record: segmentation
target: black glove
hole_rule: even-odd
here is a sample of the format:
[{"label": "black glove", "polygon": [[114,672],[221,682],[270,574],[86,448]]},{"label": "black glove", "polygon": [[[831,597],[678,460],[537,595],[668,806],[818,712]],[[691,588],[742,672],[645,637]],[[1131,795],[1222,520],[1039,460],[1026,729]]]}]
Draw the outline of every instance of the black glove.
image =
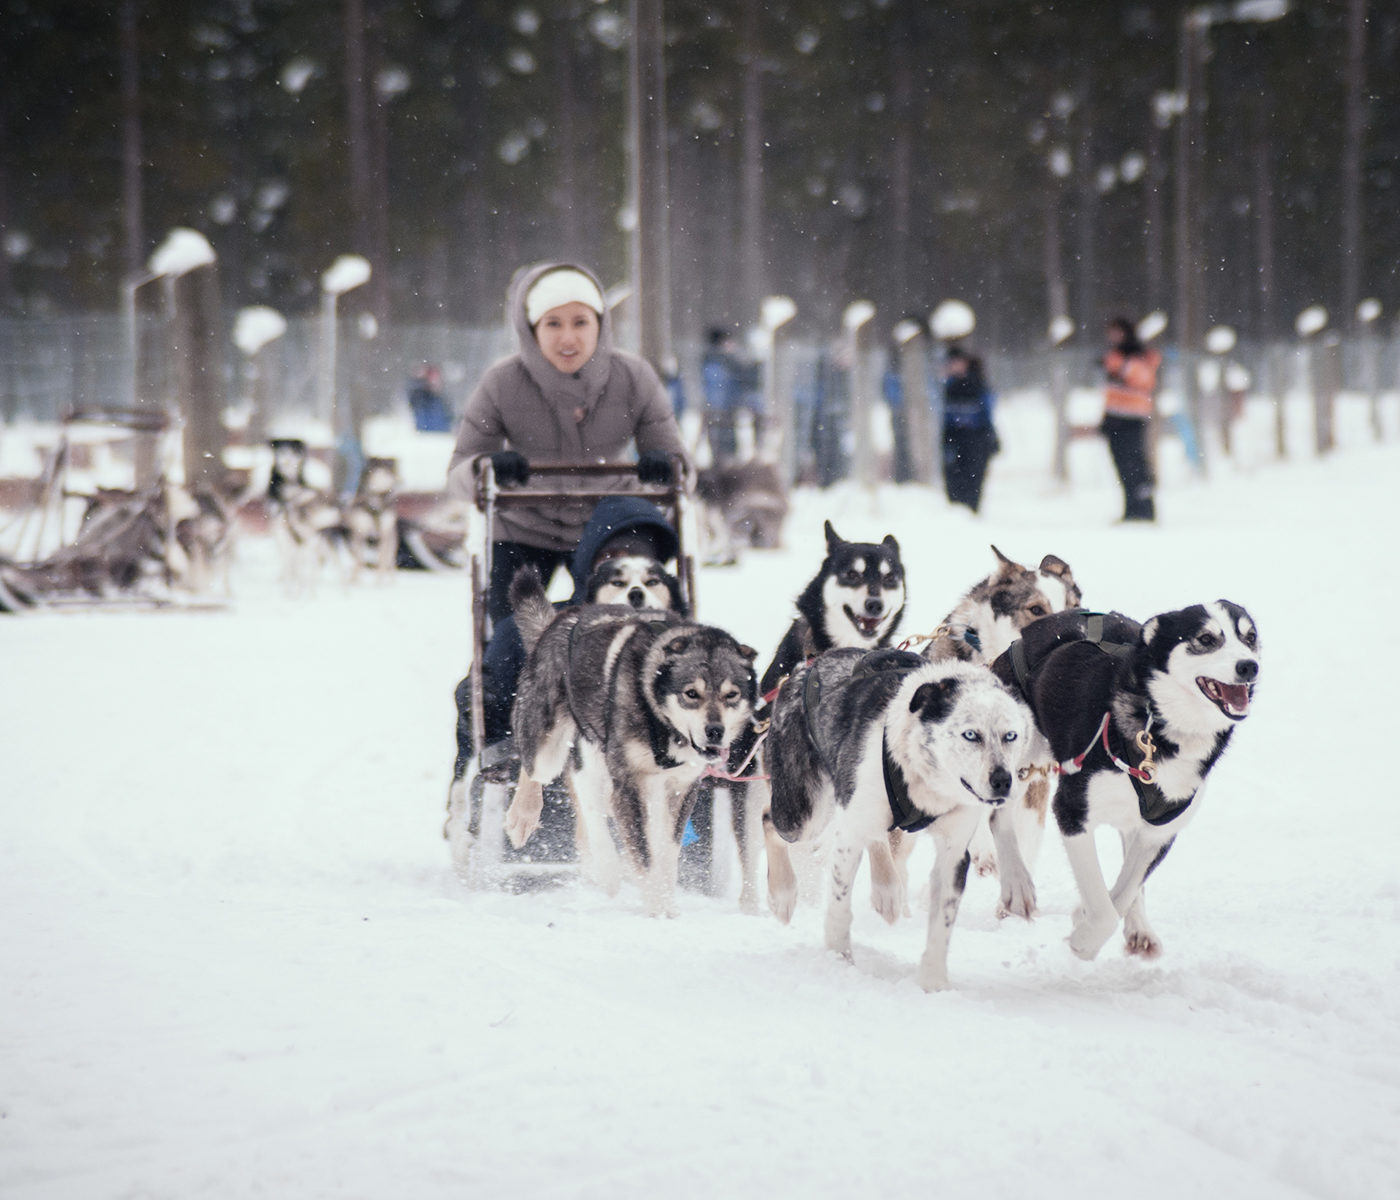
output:
[{"label": "black glove", "polygon": [[668,485],[672,483],[675,476],[671,458],[667,453],[656,451],[648,451],[639,455],[637,466],[637,475],[640,482],[647,484]]},{"label": "black glove", "polygon": [[530,470],[529,464],[526,458],[518,452],[508,450],[494,453],[491,456],[496,482],[501,485],[518,484],[523,485],[529,482]]}]

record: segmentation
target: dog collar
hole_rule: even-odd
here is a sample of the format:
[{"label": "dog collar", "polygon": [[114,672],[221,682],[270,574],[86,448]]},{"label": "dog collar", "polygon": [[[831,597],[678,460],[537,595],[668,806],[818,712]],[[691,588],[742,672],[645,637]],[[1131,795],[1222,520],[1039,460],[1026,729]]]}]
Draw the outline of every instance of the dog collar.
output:
[{"label": "dog collar", "polygon": [[916,807],[910,798],[907,782],[902,769],[890,753],[886,732],[882,734],[882,765],[885,788],[893,819],[888,831],[898,829],[909,833],[921,831],[931,824],[935,818]]}]

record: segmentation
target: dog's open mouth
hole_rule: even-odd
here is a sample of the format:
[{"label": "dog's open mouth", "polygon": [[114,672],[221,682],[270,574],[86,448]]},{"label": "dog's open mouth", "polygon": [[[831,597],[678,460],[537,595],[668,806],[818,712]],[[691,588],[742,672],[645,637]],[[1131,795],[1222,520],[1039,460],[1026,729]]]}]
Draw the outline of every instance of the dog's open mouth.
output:
[{"label": "dog's open mouth", "polygon": [[1227,683],[1208,677],[1200,676],[1196,680],[1198,686],[1205,696],[1210,700],[1231,720],[1241,720],[1247,717],[1251,699],[1251,686],[1247,684]]},{"label": "dog's open mouth", "polygon": [[965,779],[960,779],[961,782],[965,789],[975,797],[978,801],[991,807],[1000,807],[1005,801],[1005,797],[984,797]]},{"label": "dog's open mouth", "polygon": [[712,762],[717,762],[727,756],[728,747],[719,743],[708,743],[702,746],[691,739],[691,745],[701,756]]},{"label": "dog's open mouth", "polygon": [[844,610],[848,618],[864,638],[873,638],[877,636],[880,626],[884,619],[884,614],[873,616],[860,616],[854,613],[849,606],[844,606]]}]

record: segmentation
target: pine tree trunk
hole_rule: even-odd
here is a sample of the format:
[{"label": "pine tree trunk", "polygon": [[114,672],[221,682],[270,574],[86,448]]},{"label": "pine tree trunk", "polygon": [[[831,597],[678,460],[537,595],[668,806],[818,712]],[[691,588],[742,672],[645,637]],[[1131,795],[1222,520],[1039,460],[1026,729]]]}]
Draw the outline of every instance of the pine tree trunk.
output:
[{"label": "pine tree trunk", "polygon": [[1363,261],[1363,181],[1362,168],[1366,121],[1366,46],[1367,0],[1348,0],[1346,65],[1343,74],[1346,91],[1343,160],[1341,166],[1342,203],[1341,286],[1342,328],[1353,329],[1357,321],[1356,309],[1361,297],[1361,272]]}]

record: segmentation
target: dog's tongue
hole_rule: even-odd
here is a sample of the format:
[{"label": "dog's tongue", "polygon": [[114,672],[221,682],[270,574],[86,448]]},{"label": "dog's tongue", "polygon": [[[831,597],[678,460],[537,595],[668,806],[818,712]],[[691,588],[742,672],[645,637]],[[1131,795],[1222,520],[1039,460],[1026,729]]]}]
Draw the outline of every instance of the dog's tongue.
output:
[{"label": "dog's tongue", "polygon": [[1248,712],[1250,700],[1249,686],[1241,684],[1231,684],[1219,683],[1219,688],[1223,702],[1228,712],[1232,715],[1245,716]]}]

